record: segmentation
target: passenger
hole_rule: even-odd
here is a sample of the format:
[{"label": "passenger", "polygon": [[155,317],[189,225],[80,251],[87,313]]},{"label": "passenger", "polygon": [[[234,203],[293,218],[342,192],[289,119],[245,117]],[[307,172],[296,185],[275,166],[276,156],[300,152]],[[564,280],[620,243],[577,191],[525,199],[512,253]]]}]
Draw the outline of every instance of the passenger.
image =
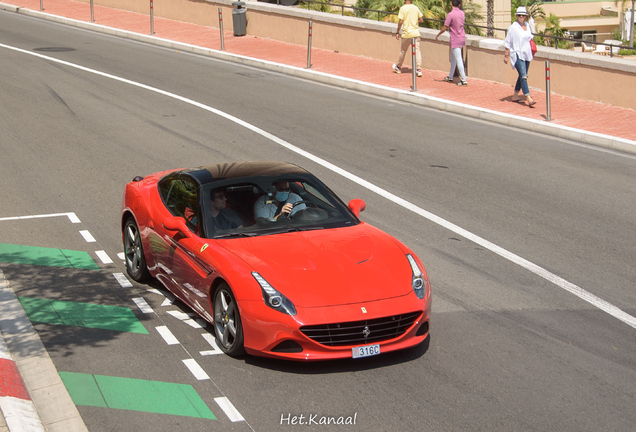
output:
[{"label": "passenger", "polygon": [[243,226],[241,220],[233,210],[226,208],[227,199],[224,189],[215,189],[212,191],[211,204],[211,214],[215,230],[226,230],[240,228]]},{"label": "passenger", "polygon": [[303,201],[301,197],[291,192],[289,182],[285,181],[274,182],[274,184],[276,191],[274,198],[268,201],[268,196],[266,195],[261,196],[256,202],[254,206],[254,216],[257,221],[260,218],[272,218],[277,219],[281,215],[287,217],[294,214],[298,211],[306,208],[306,204],[300,204],[294,208],[293,204],[299,201]]}]

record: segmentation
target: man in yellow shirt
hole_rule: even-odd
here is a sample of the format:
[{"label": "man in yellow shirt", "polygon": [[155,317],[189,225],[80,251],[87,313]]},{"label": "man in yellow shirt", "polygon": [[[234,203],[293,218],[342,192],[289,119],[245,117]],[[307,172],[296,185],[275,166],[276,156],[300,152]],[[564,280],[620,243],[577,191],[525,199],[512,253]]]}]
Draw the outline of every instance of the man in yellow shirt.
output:
[{"label": "man in yellow shirt", "polygon": [[[415,37],[416,57],[416,70],[418,78],[422,76],[421,67],[420,38],[419,23],[423,23],[423,14],[417,6],[413,5],[411,0],[405,0],[405,4],[400,8],[398,16],[399,20],[396,35],[396,39],[402,39],[400,55],[397,63],[392,66],[395,73],[401,73],[401,67],[403,63],[406,52],[411,43],[411,39]],[[401,29],[402,31],[400,36]]]}]

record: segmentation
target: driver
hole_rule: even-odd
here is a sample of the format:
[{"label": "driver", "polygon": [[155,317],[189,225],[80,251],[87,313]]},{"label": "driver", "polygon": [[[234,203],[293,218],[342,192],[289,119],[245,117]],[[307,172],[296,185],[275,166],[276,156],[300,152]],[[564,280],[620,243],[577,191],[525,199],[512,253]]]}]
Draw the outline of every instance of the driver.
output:
[{"label": "driver", "polygon": [[297,202],[302,201],[301,197],[294,193],[290,192],[289,182],[285,181],[279,181],[274,183],[276,191],[273,201],[266,195],[261,196],[256,202],[254,206],[254,215],[255,219],[264,218],[272,218],[276,219],[281,215],[289,217],[298,211],[306,208],[306,204],[300,204],[295,207],[292,205]]}]

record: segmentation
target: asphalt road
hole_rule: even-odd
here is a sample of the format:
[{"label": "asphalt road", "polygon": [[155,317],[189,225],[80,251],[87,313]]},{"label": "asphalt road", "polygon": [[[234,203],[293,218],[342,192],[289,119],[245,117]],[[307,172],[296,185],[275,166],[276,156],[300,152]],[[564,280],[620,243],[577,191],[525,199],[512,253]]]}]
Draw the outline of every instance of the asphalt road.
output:
[{"label": "asphalt road", "polygon": [[[34,324],[59,371],[191,384],[219,420],[83,406],[77,407],[91,432],[118,430],[325,430],[325,426],[292,426],[280,421],[290,415],[355,416],[356,426],[338,426],[348,430],[451,431],[455,430],[628,431],[636,424],[636,329],[504,257],[234,122],[186,102],[101,75],[0,47],[0,217],[74,212],[82,222],[78,227],[61,218],[0,222],[0,243],[105,252],[116,261],[97,272],[0,263],[17,295],[131,307],[150,333],[142,339],[135,335],[45,324]],[[242,119],[516,255],[635,316],[636,158],[431,110],[315,84],[284,76],[0,12],[0,44],[38,53],[166,91]],[[209,345],[197,330],[167,315],[160,296],[146,291],[159,285],[120,288],[111,273],[123,271],[119,213],[124,184],[135,176],[172,168],[242,160],[283,160],[301,165],[319,176],[346,201],[360,197],[368,203],[362,219],[389,232],[413,248],[427,266],[434,292],[430,343],[413,350],[358,361],[300,364],[247,357],[199,356]],[[213,400],[227,396],[246,421],[231,423]],[[197,360],[211,379],[198,382],[181,362],[189,356]],[[181,345],[168,347],[153,328],[167,324]],[[131,299],[143,296],[157,314],[141,314]],[[76,232],[88,229],[98,245],[87,244]]]}]

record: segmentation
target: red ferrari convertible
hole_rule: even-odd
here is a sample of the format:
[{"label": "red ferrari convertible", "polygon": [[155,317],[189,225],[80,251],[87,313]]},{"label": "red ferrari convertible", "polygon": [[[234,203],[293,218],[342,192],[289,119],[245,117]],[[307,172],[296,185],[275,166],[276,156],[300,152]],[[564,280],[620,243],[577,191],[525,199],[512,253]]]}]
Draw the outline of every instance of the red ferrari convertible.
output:
[{"label": "red ferrari convertible", "polygon": [[415,346],[428,337],[431,302],[430,286],[424,266],[410,249],[388,234],[359,220],[359,214],[365,207],[363,200],[355,199],[346,205],[314,175],[295,165],[278,162],[239,162],[160,172],[143,178],[138,176],[125,186],[121,223],[127,272],[136,282],[154,277],[213,326],[219,347],[230,356],[248,354],[297,360],[317,360],[366,357]]}]

